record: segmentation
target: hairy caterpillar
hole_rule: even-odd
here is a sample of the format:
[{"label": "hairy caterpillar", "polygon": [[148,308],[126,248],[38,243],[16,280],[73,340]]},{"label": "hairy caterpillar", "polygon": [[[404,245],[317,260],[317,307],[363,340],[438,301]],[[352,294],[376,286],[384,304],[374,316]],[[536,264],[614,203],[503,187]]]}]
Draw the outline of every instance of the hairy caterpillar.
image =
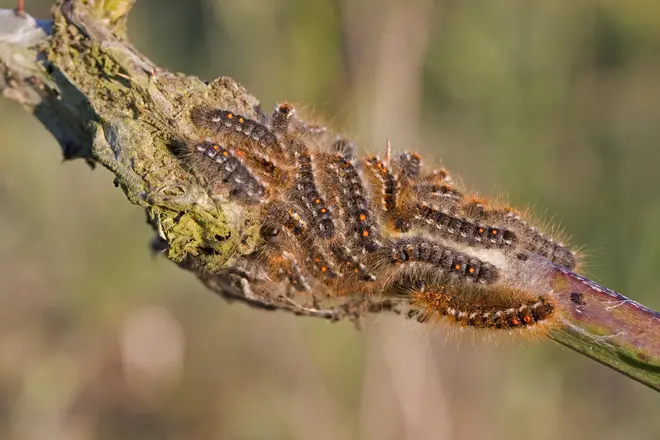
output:
[{"label": "hairy caterpillar", "polygon": [[302,295],[335,298],[347,295],[382,295],[402,305],[410,316],[425,322],[434,317],[465,327],[498,330],[525,328],[552,323],[554,308],[548,273],[549,264],[574,269],[578,256],[558,240],[543,234],[514,209],[474,197],[453,185],[446,170],[426,171],[420,155],[408,152],[391,154],[389,146],[383,159],[377,156],[359,157],[353,142],[300,119],[291,104],[279,104],[271,115],[255,120],[228,110],[201,106],[191,109],[191,119],[201,136],[188,142],[186,160],[205,181],[212,197],[234,201],[246,210],[252,210],[260,220],[261,241],[252,254],[242,259],[223,282],[246,293],[265,292],[283,297]]}]

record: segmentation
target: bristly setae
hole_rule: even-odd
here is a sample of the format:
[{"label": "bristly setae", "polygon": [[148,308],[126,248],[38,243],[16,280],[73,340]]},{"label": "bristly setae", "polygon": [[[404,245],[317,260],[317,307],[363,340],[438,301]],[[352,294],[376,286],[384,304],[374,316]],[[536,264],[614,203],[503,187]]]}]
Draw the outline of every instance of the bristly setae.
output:
[{"label": "bristly setae", "polygon": [[225,284],[248,294],[267,292],[274,296],[308,295],[315,299],[375,295],[394,298],[411,316],[423,322],[435,317],[467,327],[490,329],[520,329],[553,322],[553,293],[549,283],[549,268],[555,265],[574,270],[577,255],[565,245],[530,225],[524,215],[502,204],[481,199],[454,186],[445,170],[425,170],[420,155],[412,152],[391,153],[389,144],[384,156],[359,157],[354,143],[324,128],[302,121],[289,103],[279,104],[271,115],[257,121],[228,110],[199,106],[191,110],[191,120],[199,131],[199,138],[189,142],[186,161],[204,181],[212,198],[233,201],[247,210],[253,210],[260,221],[260,243],[251,255],[241,258]]}]

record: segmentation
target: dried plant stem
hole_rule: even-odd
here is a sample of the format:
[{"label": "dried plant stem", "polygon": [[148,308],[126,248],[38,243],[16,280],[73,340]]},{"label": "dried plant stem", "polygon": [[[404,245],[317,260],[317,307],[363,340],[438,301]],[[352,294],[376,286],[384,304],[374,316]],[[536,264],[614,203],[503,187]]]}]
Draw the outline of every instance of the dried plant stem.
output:
[{"label": "dried plant stem", "polygon": [[[392,305],[378,298],[362,298],[333,305],[299,304],[287,299],[228,294],[212,275],[213,271],[225,267],[232,257],[250,253],[258,239],[256,229],[238,230],[228,219],[234,209],[231,203],[218,207],[197,182],[168,151],[168,142],[192,131],[185,115],[188,108],[203,101],[211,101],[251,116],[259,102],[230,78],[220,78],[208,86],[197,78],[161,70],[133,48],[124,35],[126,16],[134,2],[130,0],[83,1],[61,0],[53,7],[53,22],[40,22],[10,10],[0,11],[0,89],[5,97],[21,104],[41,121],[60,143],[65,159],[83,158],[91,164],[99,163],[115,175],[116,181],[131,202],[145,208],[161,239],[168,242],[166,256],[185,269],[192,271],[211,289],[229,299],[235,299],[259,308],[288,310],[296,314],[335,320],[345,318],[356,319],[370,312],[389,311]],[[620,295],[572,273],[556,269],[554,289],[561,326],[552,331],[551,338],[612,368],[656,390],[660,390],[660,315]],[[206,236],[230,237],[211,252],[202,252]]]}]

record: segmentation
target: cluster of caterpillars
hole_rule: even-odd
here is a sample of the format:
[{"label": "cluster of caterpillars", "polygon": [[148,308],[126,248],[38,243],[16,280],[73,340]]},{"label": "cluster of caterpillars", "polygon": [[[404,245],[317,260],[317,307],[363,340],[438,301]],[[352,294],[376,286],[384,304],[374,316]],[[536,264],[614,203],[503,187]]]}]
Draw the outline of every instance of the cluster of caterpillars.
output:
[{"label": "cluster of caterpillars", "polygon": [[191,120],[200,131],[200,138],[189,142],[186,160],[204,182],[213,198],[234,201],[247,210],[253,210],[260,221],[261,243],[252,255],[241,258],[239,270],[227,270],[227,288],[287,295],[300,293],[323,297],[340,297],[354,295],[392,295],[411,305],[409,315],[423,321],[432,316],[442,317],[466,327],[500,329],[523,328],[548,320],[553,314],[552,301],[536,279],[543,277],[542,266],[557,265],[573,271],[576,264],[576,254],[557,240],[543,234],[512,209],[465,193],[454,186],[446,170],[426,170],[419,155],[413,152],[391,153],[389,146],[383,157],[373,156],[359,157],[353,142],[322,127],[308,124],[297,116],[293,106],[286,103],[277,106],[272,114],[251,119],[230,110],[199,106],[191,109]]}]

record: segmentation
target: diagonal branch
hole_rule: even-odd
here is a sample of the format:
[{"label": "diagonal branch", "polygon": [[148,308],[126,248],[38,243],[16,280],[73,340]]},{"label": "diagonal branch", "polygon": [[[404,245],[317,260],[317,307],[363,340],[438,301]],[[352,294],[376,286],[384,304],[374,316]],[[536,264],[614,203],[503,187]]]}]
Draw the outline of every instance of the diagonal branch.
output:
[{"label": "diagonal branch", "polygon": [[[53,20],[42,22],[14,11],[0,10],[0,89],[5,97],[19,103],[38,118],[59,142],[65,159],[84,158],[91,166],[97,163],[111,171],[130,202],[144,208],[158,236],[157,243],[168,258],[193,273],[212,290],[229,300],[237,300],[258,308],[286,310],[296,314],[335,320],[346,318],[355,320],[370,312],[396,311],[396,304],[377,298],[346,299],[342,302],[323,304],[298,304],[293,299],[247,294],[224,285],[214,274],[242,256],[250,253],[258,243],[257,219],[240,216],[238,207],[229,202],[217,205],[189,171],[185,169],[171,152],[176,140],[194,133],[187,116],[189,108],[203,102],[234,109],[249,117],[257,117],[260,111],[259,102],[232,79],[224,77],[207,84],[195,77],[162,70],[137,51],[126,39],[126,16],[135,0],[61,0],[53,7]],[[654,389],[660,390],[660,314],[577,275],[555,268],[554,289],[561,326],[550,333],[552,339],[609,366]]]}]

